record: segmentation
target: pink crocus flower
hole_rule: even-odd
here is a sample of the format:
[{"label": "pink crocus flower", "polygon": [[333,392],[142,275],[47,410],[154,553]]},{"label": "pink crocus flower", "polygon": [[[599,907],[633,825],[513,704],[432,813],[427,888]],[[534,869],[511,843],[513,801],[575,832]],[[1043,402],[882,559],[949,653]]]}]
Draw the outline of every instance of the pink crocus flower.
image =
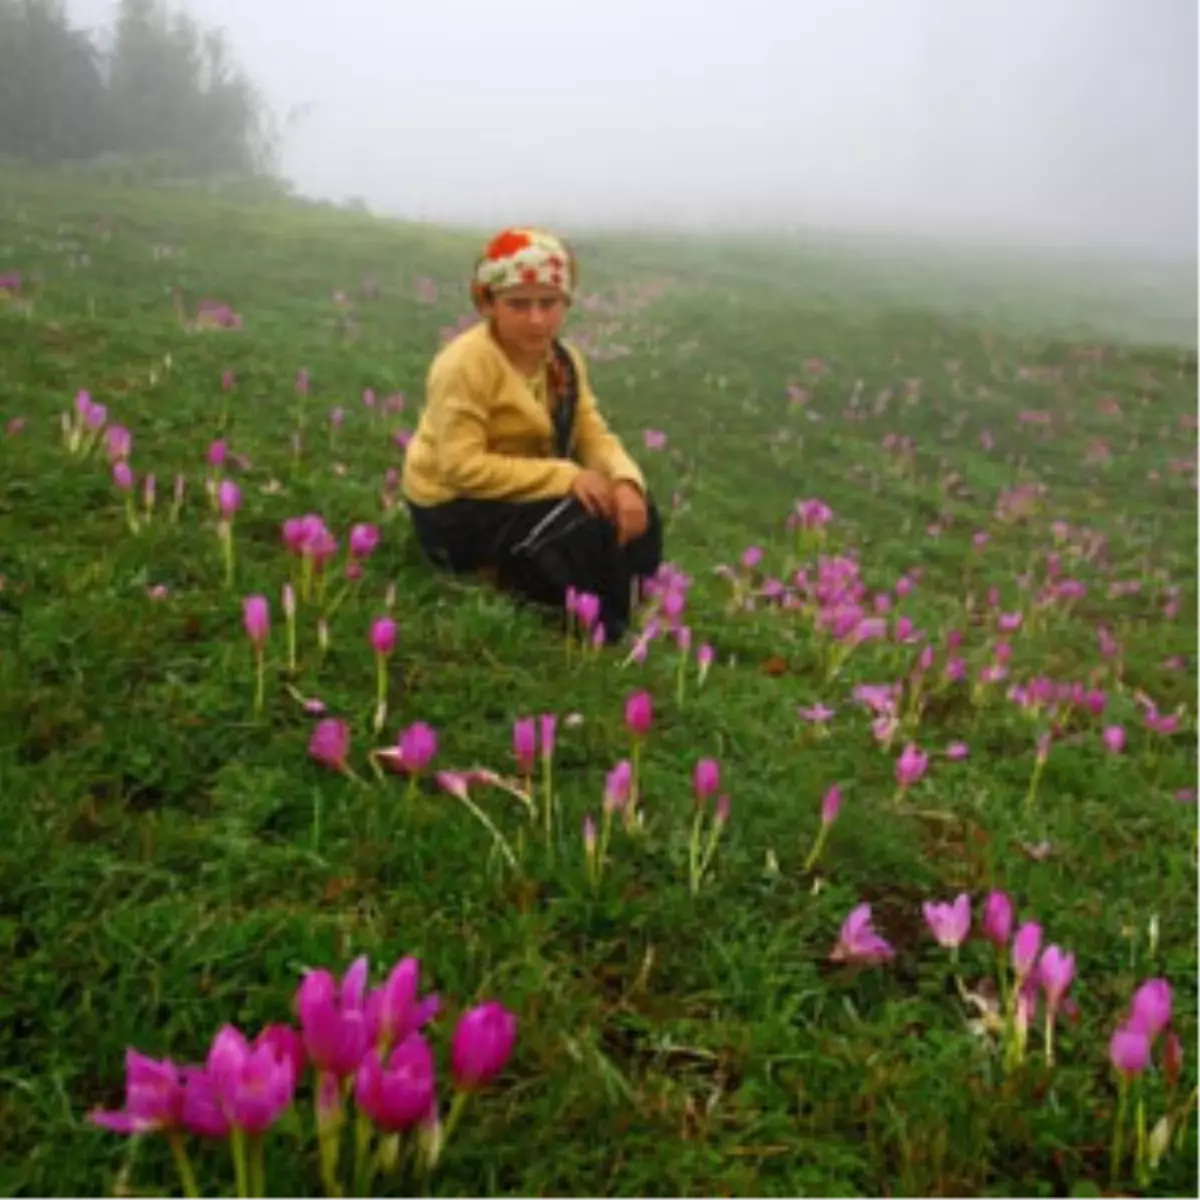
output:
[{"label": "pink crocus flower", "polygon": [[1102,736],[1103,742],[1108,752],[1115,755],[1123,752],[1126,744],[1126,734],[1124,728],[1118,725],[1111,725],[1104,728]]},{"label": "pink crocus flower", "polygon": [[1012,935],[1014,919],[1013,903],[1004,891],[991,891],[984,901],[982,920],[982,934],[998,948],[1006,947]]},{"label": "pink crocus flower", "polygon": [[366,1009],[366,992],[369,962],[366,956],[360,956],[348,968],[339,984],[328,970],[320,969],[307,972],[296,993],[295,1004],[306,1051],[318,1070],[342,1078],[352,1075],[357,1069],[369,1046],[370,1032]]},{"label": "pink crocus flower", "polygon": [[630,761],[626,759],[617,763],[608,774],[606,778],[604,798],[604,807],[607,812],[621,811],[627,806],[630,799],[632,786],[632,766]]},{"label": "pink crocus flower", "polygon": [[1143,1030],[1129,1024],[1119,1026],[1112,1036],[1109,1046],[1109,1058],[1115,1070],[1127,1081],[1145,1071],[1150,1062],[1150,1038]]},{"label": "pink crocus flower", "polygon": [[627,701],[625,711],[626,726],[635,738],[644,738],[649,732],[652,724],[653,710],[653,702],[650,693],[644,690],[640,690],[630,695]]},{"label": "pink crocus flower", "polygon": [[1064,997],[1073,979],[1075,971],[1075,956],[1071,953],[1065,953],[1056,945],[1051,944],[1046,947],[1042,954],[1037,972],[1039,981],[1046,996],[1047,1007],[1052,1018],[1059,1011]]},{"label": "pink crocus flower", "polygon": [[418,721],[403,730],[399,737],[396,749],[396,764],[400,770],[410,774],[418,774],[424,771],[436,755],[438,746],[436,731],[425,722]]},{"label": "pink crocus flower", "polygon": [[227,521],[232,519],[241,506],[241,490],[233,481],[226,479],[220,483],[217,494],[218,506],[221,517]]},{"label": "pink crocus flower", "polygon": [[718,791],[720,780],[720,768],[717,760],[710,758],[702,758],[696,764],[693,774],[693,789],[697,804],[703,804]]},{"label": "pink crocus flower", "polygon": [[862,903],[854,908],[846,918],[841,928],[838,939],[830,955],[831,961],[852,962],[867,964],[884,962],[894,957],[894,950],[888,942],[876,933],[872,924],[871,907],[869,903]]},{"label": "pink crocus flower", "polygon": [[224,1139],[230,1134],[230,1122],[225,1113],[214,1080],[204,1067],[188,1066],[183,1068],[183,1124],[188,1131],[196,1135],[211,1139]]},{"label": "pink crocus flower", "polygon": [[131,493],[135,483],[134,474],[128,462],[123,459],[114,463],[112,467],[112,476],[113,482],[117,489],[126,494]]},{"label": "pink crocus flower", "polygon": [[600,609],[600,598],[593,593],[581,592],[576,594],[574,612],[581,627],[585,630],[590,630],[599,617]]},{"label": "pink crocus flower", "polygon": [[802,719],[814,724],[822,725],[828,722],[835,714],[834,710],[819,702],[811,706],[798,706],[797,715]]},{"label": "pink crocus flower", "polygon": [[371,524],[361,523],[352,526],[349,536],[349,550],[352,557],[358,559],[364,559],[370,556],[379,544],[380,538],[379,528]]},{"label": "pink crocus flower", "polygon": [[928,762],[928,756],[913,743],[908,743],[895,763],[895,777],[898,784],[903,790],[915,785],[924,776]]},{"label": "pink crocus flower", "polygon": [[222,1111],[232,1126],[253,1135],[260,1134],[272,1126],[290,1105],[297,1081],[292,1059],[270,1043],[251,1045],[244,1035],[232,1025],[225,1025],[217,1032],[206,1062],[206,1069]]},{"label": "pink crocus flower", "polygon": [[316,724],[307,749],[311,757],[322,764],[336,770],[344,770],[350,745],[350,728],[347,722],[336,718],[325,718]]},{"label": "pink crocus flower", "polygon": [[397,1045],[385,1059],[374,1049],[368,1050],[358,1068],[355,1080],[355,1098],[357,1106],[382,1131],[389,1134],[405,1132],[425,1120],[436,1105],[436,1070],[434,1056],[428,1043],[420,1033],[411,1033]]},{"label": "pink crocus flower", "polygon": [[923,906],[923,915],[936,941],[945,949],[956,950],[965,940],[969,933],[971,925],[971,903],[969,894],[964,893],[957,896],[953,903],[935,902],[926,902]]},{"label": "pink crocus flower", "polygon": [[541,745],[541,756],[544,764],[553,759],[556,746],[557,725],[558,721],[556,713],[542,713],[539,718],[539,733]]},{"label": "pink crocus flower", "polygon": [[945,757],[951,761],[960,761],[966,759],[969,755],[969,748],[966,742],[959,741],[953,741],[947,745],[945,752]]},{"label": "pink crocus flower", "polygon": [[841,795],[840,788],[835,784],[829,787],[822,800],[820,812],[820,818],[823,826],[828,827],[832,826],[840,813],[841,801]]},{"label": "pink crocus flower", "polygon": [[513,731],[513,751],[520,773],[527,776],[532,773],[536,756],[537,737],[536,722],[533,717],[524,717],[514,722]]},{"label": "pink crocus flower", "polygon": [[420,997],[420,963],[415,957],[407,956],[394,965],[383,985],[371,990],[366,1001],[365,1008],[370,1044],[383,1054],[410,1035],[426,1026],[440,1011],[441,1001],[436,994]]},{"label": "pink crocus flower", "polygon": [[1041,944],[1042,932],[1041,926],[1035,922],[1026,922],[1016,931],[1011,948],[1011,959],[1014,971],[1019,979],[1024,979],[1034,970]]},{"label": "pink crocus flower", "polygon": [[517,1018],[497,1001],[489,1001],[468,1010],[458,1022],[451,1040],[451,1069],[456,1087],[462,1091],[474,1091],[485,1086],[503,1070],[512,1054],[517,1034]]},{"label": "pink crocus flower", "polygon": [[170,1059],[156,1060],[148,1057],[130,1047],[126,1051],[125,1107],[120,1110],[93,1109],[88,1118],[100,1127],[119,1134],[132,1135],[180,1127],[183,1120],[183,1077],[180,1069]]},{"label": "pink crocus flower", "polygon": [[256,652],[261,652],[268,638],[270,625],[270,611],[268,598],[262,595],[252,595],[245,598],[243,604],[243,621],[245,630]]},{"label": "pink crocus flower", "polygon": [[370,643],[375,654],[384,657],[390,655],[394,650],[397,638],[397,623],[391,617],[383,616],[374,620],[370,628]]},{"label": "pink crocus flower", "polygon": [[1136,991],[1131,1003],[1129,1026],[1144,1033],[1150,1041],[1154,1041],[1160,1032],[1169,1025],[1172,1015],[1173,999],[1171,986],[1166,979],[1155,978],[1146,981]]}]

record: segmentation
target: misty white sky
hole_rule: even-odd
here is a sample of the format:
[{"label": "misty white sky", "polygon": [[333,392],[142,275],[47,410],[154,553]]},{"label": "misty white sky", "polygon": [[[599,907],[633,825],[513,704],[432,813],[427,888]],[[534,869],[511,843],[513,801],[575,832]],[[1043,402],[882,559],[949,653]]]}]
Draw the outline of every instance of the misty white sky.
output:
[{"label": "misty white sky", "polygon": [[[296,105],[313,105],[286,143],[284,171],[304,193],[338,199],[359,195],[377,211],[419,218],[489,224],[529,221],[573,225],[643,221],[669,225],[807,223],[968,233],[1194,256],[1197,238],[1197,6],[1194,0],[511,0],[188,0],[186,7],[203,22],[225,26],[241,59],[281,114]],[[116,0],[69,0],[70,11],[87,27],[108,22]]]}]

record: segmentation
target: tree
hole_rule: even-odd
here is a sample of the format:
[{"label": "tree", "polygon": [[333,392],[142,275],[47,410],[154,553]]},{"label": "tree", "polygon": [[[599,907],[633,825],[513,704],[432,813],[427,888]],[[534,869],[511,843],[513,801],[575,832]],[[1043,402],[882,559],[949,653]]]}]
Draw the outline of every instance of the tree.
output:
[{"label": "tree", "polygon": [[70,23],[62,0],[0,0],[0,154],[40,163],[86,159],[106,152],[169,164],[175,171],[193,176],[272,174],[277,159],[278,135],[270,111],[252,80],[237,64],[227,38],[222,30],[204,28],[183,10],[172,10],[159,0],[121,0],[106,52]]},{"label": "tree", "polygon": [[42,163],[50,163],[93,156],[111,147],[112,133],[107,93],[100,54],[84,33],[71,28],[60,0],[0,0],[0,155]]}]

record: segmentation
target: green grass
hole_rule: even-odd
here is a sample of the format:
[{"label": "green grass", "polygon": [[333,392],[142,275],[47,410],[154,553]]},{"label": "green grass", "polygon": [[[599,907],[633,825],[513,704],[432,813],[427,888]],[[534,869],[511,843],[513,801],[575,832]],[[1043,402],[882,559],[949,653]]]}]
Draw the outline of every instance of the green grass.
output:
[{"label": "green grass", "polygon": [[[89,1108],[121,1105],[124,1047],[198,1062],[219,1025],[287,1021],[300,972],[370,954],[376,975],[410,952],[447,1005],[432,1034],[442,1063],[454,1017],[482,996],[498,997],[520,1016],[518,1047],[507,1073],[469,1108],[430,1186],[438,1194],[1060,1195],[1104,1190],[1115,1100],[1107,1042],[1141,979],[1168,977],[1183,1045],[1196,1046],[1196,807],[1175,794],[1196,784],[1195,352],[1055,337],[956,320],[932,302],[842,295],[835,255],[759,289],[734,248],[642,246],[589,237],[583,282],[614,310],[576,313],[571,330],[590,334],[596,391],[669,512],[668,558],[692,578],[685,619],[718,656],[702,689],[690,668],[680,704],[674,648],[656,640],[643,666],[612,650],[581,664],[542,620],[481,589],[436,579],[418,558],[404,513],[380,508],[384,472],[402,461],[391,432],[412,426],[438,332],[462,316],[474,238],[325,212],[277,211],[8,174],[0,186],[0,268],[24,273],[23,299],[0,303],[0,417],[26,423],[0,440],[0,946],[0,1111],[5,1195],[176,1188],[165,1146],[150,1138],[134,1149],[88,1124]],[[512,797],[479,788],[472,794],[523,855],[520,876],[505,868],[482,825],[432,782],[360,786],[308,760],[312,720],[283,685],[282,520],[311,510],[324,516],[343,543],[351,522],[380,520],[385,534],[358,593],[338,609],[322,659],[310,609],[301,614],[299,689],[354,724],[353,766],[369,782],[365,752],[414,719],[438,729],[440,767],[511,769],[511,721],[544,710],[562,715],[555,773],[563,826],[552,860]],[[986,592],[1024,614],[1005,681],[984,691],[939,686],[914,729],[879,747],[852,686],[903,679],[917,647],[867,643],[831,679],[805,613],[762,602],[739,608],[717,567],[763,546],[762,575],[787,578],[798,562],[787,513],[806,496],[833,508],[826,553],[855,550],[871,593],[919,568],[917,588],[895,603],[938,648],[958,629],[973,679],[996,640]],[[1077,960],[1076,1019],[1061,1022],[1058,1066],[1043,1063],[1038,1025],[1025,1067],[1005,1074],[955,992],[950,959],[924,928],[922,902],[1002,888]],[[613,860],[598,895],[588,890],[578,829],[628,745],[623,702],[641,686],[653,692],[656,722],[643,754],[644,835],[613,835]],[[65,454],[58,418],[82,387],[134,433],[133,468],[158,476],[155,519],[131,535],[102,451],[81,462]],[[733,813],[710,879],[695,897],[686,883],[691,767],[704,754],[719,757]],[[1035,675],[1105,690],[1105,715],[1068,712],[1030,805],[1036,727],[1004,694]],[[203,487],[206,447],[218,435],[244,456],[236,586],[228,591]],[[400,630],[386,736],[372,738],[373,667],[366,631],[393,582]],[[827,961],[845,914],[863,899],[898,952],[892,964],[850,973]],[[319,1192],[305,1084],[302,1123],[268,1143],[272,1193]],[[274,604],[266,713],[257,721],[240,599],[261,590]],[[245,318],[241,332],[186,332],[171,291],[228,303]],[[1145,1189],[1195,1195],[1196,1140],[1191,1128]],[[846,800],[814,877],[803,872],[824,791],[838,781]],[[932,753],[929,774],[908,797],[896,798],[892,764],[908,735]],[[224,1147],[202,1145],[194,1157],[208,1195],[233,1189]],[[1052,552],[1087,594],[1037,608]],[[996,516],[1005,489],[1044,483],[1040,509],[1017,521]],[[1184,717],[1179,732],[1161,738],[1145,728],[1137,693]],[[991,949],[973,937],[958,966],[970,986],[992,972]],[[359,396],[406,393],[404,413],[370,419]],[[838,710],[823,738],[795,710],[820,700]],[[1128,728],[1125,753],[1107,754],[1099,733],[1109,723]],[[189,480],[180,522],[167,519],[175,473]],[[1164,1103],[1158,1067],[1144,1081],[1152,1122]],[[666,430],[668,451],[644,452],[643,428]],[[417,302],[418,276],[442,285],[437,303]],[[1120,641],[1120,657],[1101,656],[1097,625]],[[889,433],[913,439],[909,458],[884,448]],[[336,405],[348,414],[333,446],[326,414]],[[788,405],[788,382],[809,384],[808,404]],[[965,762],[941,756],[952,739],[970,743]],[[1019,422],[1023,410],[1050,413],[1049,426]],[[312,375],[306,399],[292,388],[301,367]],[[1196,1085],[1189,1054],[1181,1093]]]}]

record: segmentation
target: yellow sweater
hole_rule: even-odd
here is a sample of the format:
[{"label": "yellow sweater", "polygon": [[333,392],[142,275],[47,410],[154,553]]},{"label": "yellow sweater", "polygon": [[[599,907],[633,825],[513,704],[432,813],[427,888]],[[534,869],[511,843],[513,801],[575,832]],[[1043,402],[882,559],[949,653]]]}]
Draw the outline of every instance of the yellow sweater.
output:
[{"label": "yellow sweater", "polygon": [[551,414],[495,341],[485,321],[465,331],[439,351],[428,372],[425,406],[406,453],[402,484],[405,496],[414,504],[428,506],[458,498],[527,501],[565,496],[581,468],[594,469],[614,481],[630,481],[645,491],[643,475],[601,416],[589,386],[583,356],[573,347],[568,347],[576,369],[579,389],[573,448],[579,463],[555,457]]}]

